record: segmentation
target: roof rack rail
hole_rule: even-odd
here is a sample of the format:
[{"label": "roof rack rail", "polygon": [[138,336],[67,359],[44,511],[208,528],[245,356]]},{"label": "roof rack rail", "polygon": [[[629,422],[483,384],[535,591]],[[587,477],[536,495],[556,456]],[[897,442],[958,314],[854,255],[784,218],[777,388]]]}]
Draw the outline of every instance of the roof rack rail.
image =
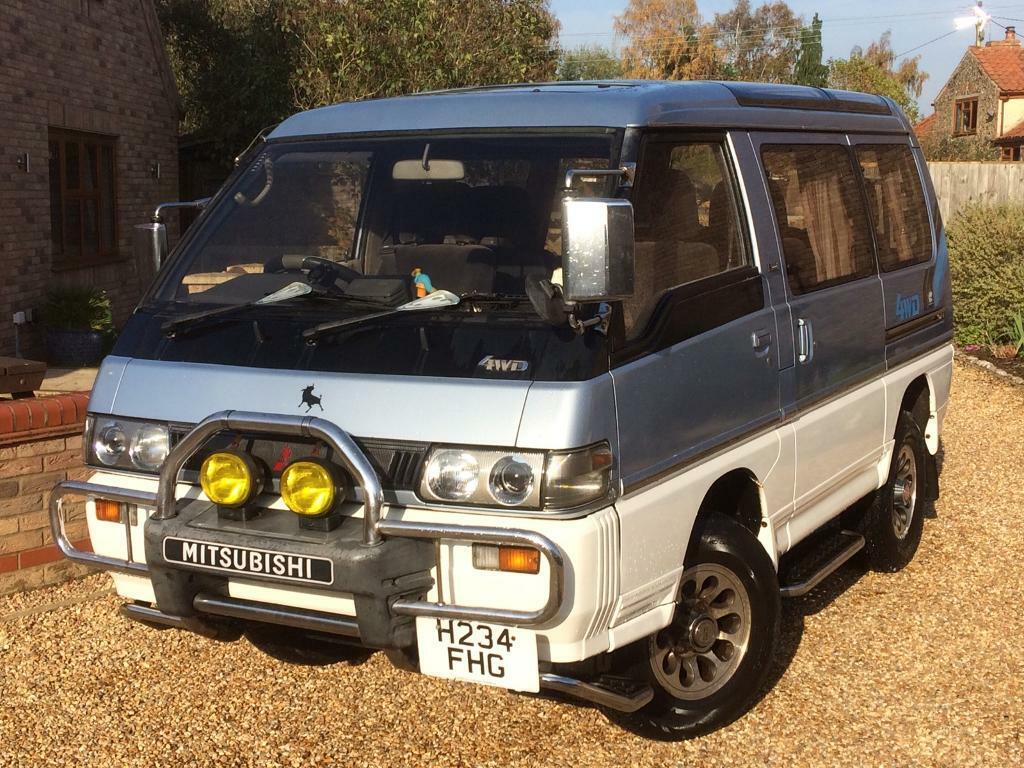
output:
[{"label": "roof rack rail", "polygon": [[886,115],[893,114],[888,102],[881,97],[863,93],[825,89],[805,86],[722,82],[721,84],[731,92],[741,106],[792,109]]}]

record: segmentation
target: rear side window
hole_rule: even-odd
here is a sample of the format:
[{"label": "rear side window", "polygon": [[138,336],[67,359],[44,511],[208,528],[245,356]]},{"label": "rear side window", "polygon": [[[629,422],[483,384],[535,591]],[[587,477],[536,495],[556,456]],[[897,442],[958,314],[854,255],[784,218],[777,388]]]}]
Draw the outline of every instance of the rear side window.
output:
[{"label": "rear side window", "polygon": [[762,155],[786,264],[790,289],[796,295],[873,275],[876,270],[870,231],[857,176],[846,148],[838,145],[775,145],[763,147]]},{"label": "rear side window", "polygon": [[864,181],[868,199],[870,217],[873,223],[879,261],[884,272],[931,260],[932,246],[925,199],[913,155],[909,147],[900,145],[860,145],[855,149]]},{"label": "rear side window", "polygon": [[707,142],[678,142],[659,140],[647,142],[643,150],[633,199],[635,224],[635,289],[633,298],[623,303],[628,336],[635,336],[643,331],[662,295],[679,286],[714,276],[749,264],[728,165],[722,144]]}]

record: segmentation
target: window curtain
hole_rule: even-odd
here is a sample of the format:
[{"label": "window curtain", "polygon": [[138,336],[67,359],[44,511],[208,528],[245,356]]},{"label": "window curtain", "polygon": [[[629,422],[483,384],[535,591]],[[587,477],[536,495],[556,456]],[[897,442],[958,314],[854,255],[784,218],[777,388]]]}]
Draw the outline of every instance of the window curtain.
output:
[{"label": "window curtain", "polygon": [[831,162],[816,162],[812,165],[806,164],[801,167],[799,175],[801,203],[803,208],[806,230],[814,253],[818,282],[824,282],[857,272],[853,252],[854,234],[841,187],[842,176],[834,172],[836,167],[842,163],[843,158],[828,158]]}]

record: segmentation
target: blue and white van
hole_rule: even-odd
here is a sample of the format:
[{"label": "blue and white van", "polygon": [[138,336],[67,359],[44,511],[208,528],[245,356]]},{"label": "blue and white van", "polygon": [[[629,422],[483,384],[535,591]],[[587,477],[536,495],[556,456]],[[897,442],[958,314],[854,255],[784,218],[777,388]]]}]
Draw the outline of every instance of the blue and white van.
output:
[{"label": "blue and white van", "polygon": [[[130,619],[251,643],[287,660],[323,662],[363,649],[383,649],[396,664],[425,674],[592,701],[624,726],[656,738],[686,738],[728,723],[750,707],[766,677],[779,633],[780,600],[804,594],[855,554],[885,572],[905,567],[918,547],[927,506],[938,494],[937,455],[950,386],[952,317],[944,231],[921,150],[903,113],[888,99],[856,93],[741,83],[600,82],[488,87],[337,105],[295,115],[260,137],[211,201],[169,255],[160,218],[137,229],[138,248],[159,264],[157,276],[99,371],[86,429],[87,482],[61,482],[50,505],[55,535],[67,557],[110,571]],[[63,533],[64,499],[85,496],[93,553],[75,550]]]}]

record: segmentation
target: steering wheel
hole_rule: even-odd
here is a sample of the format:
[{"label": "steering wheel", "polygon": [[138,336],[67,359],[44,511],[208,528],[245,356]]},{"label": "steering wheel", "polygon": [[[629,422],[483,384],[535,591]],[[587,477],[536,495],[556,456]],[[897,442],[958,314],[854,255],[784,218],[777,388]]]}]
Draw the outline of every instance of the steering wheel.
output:
[{"label": "steering wheel", "polygon": [[360,277],[360,273],[355,270],[338,263],[316,256],[286,255],[279,257],[275,257],[267,261],[264,266],[265,272],[277,273],[286,271],[299,270],[307,272],[307,279],[310,284],[323,287],[332,287],[339,280],[348,283]]}]

